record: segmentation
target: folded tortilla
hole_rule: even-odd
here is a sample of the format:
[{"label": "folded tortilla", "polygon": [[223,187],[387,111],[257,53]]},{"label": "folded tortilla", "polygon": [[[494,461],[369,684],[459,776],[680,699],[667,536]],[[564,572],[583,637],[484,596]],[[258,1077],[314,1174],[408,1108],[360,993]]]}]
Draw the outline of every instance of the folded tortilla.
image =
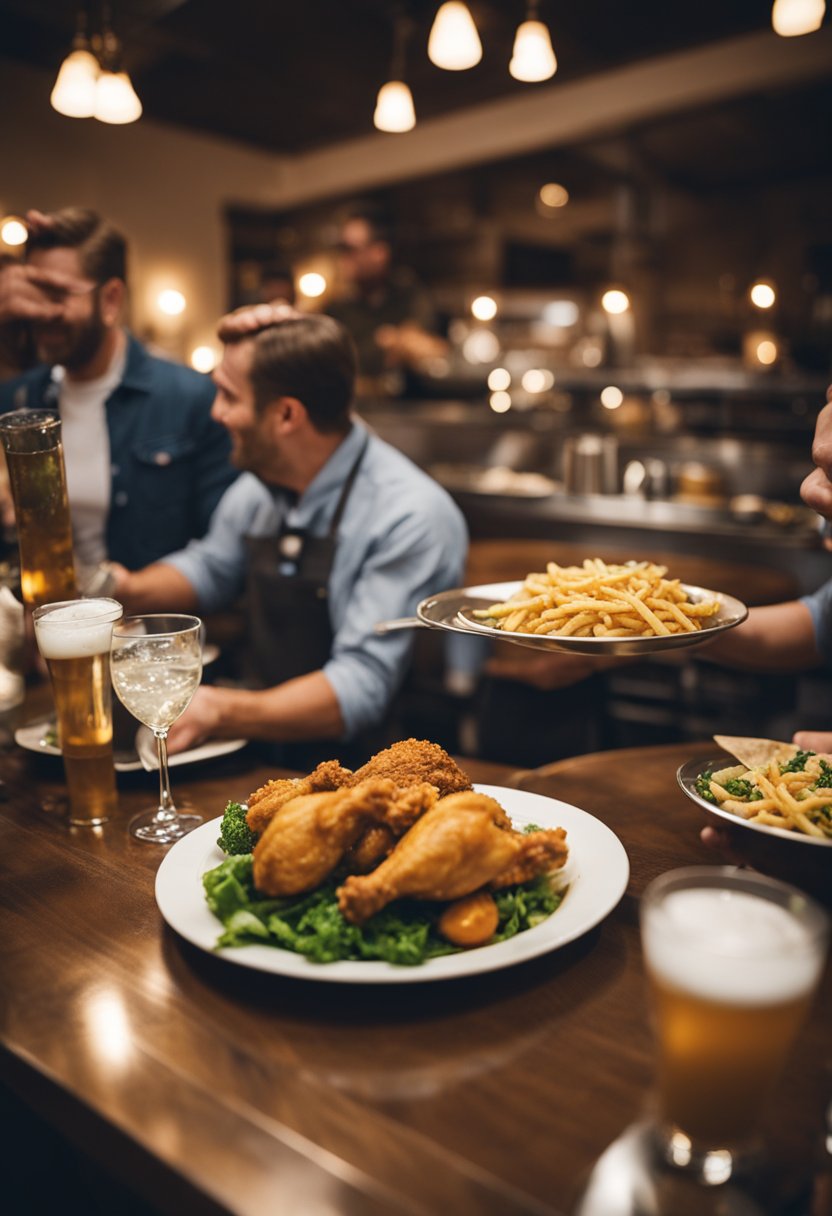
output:
[{"label": "folded tortilla", "polygon": [[762,738],[713,735],[716,743],[735,758],[748,769],[756,769],[765,768],[773,760],[780,764],[790,760],[801,750],[794,744]]}]

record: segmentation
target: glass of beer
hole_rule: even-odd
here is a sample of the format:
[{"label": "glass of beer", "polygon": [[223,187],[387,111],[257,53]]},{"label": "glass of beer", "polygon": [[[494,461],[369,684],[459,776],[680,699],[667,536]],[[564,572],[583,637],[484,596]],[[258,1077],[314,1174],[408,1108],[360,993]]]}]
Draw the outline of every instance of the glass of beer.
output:
[{"label": "glass of beer", "polygon": [[646,967],[652,993],[658,1052],[658,1135],[667,1164],[691,1171],[706,1183],[725,1182],[751,1159],[760,1114],[783,1069],[821,975],[829,933],[828,918],[819,905],[793,887],[750,871],[726,867],[695,867],[669,872],[650,883],[641,902],[641,931]]},{"label": "glass of beer", "polygon": [[105,823],[116,809],[117,801],[112,745],[112,705],[110,671],[110,652],[113,623],[122,617],[122,605],[111,599],[79,599],[43,605],[35,609],[33,616],[36,641],[49,670],[57,716],[58,733],[70,800],[69,822],[76,825],[95,826]]},{"label": "glass of beer", "polygon": [[5,454],[16,517],[16,525],[20,554],[22,595],[25,604],[31,607],[77,597],[77,590],[60,418],[46,410],[18,410],[0,417],[0,440]]},{"label": "glass of beer", "polygon": [[202,673],[201,620],[195,616],[179,614],[151,614],[126,618],[113,630],[111,667],[113,686],[121,703],[136,718],[153,731],[157,744],[160,787],[158,807],[141,813],[131,820],[130,833],[139,839],[162,844],[175,841],[202,822],[202,817],[195,814],[179,814],[171,796],[167,756],[167,736],[170,727],[185,711],[199,685]]}]

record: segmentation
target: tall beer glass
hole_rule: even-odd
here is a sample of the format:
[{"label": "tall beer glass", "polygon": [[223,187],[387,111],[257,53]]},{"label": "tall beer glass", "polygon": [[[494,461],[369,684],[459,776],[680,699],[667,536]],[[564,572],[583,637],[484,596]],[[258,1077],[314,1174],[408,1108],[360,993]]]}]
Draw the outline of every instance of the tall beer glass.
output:
[{"label": "tall beer glass", "polygon": [[49,669],[57,715],[58,731],[70,801],[70,824],[96,826],[106,822],[117,806],[112,744],[112,704],[110,670],[110,653],[113,624],[122,617],[122,606],[115,600],[103,598],[74,600],[40,606],[33,613],[36,640]]},{"label": "tall beer glass", "polygon": [[658,1099],[661,1144],[669,1164],[694,1171],[706,1182],[727,1181],[751,1146],[765,1102],[779,1077],[808,1008],[824,962],[829,926],[824,911],[796,888],[745,870],[728,867],[693,867],[664,874],[649,885],[642,900],[641,923],[645,962],[652,990],[658,1048]]},{"label": "tall beer glass", "polygon": [[76,597],[77,591],[60,419],[49,411],[19,410],[0,417],[0,437],[6,457],[15,512],[20,555],[22,596],[29,607]]}]

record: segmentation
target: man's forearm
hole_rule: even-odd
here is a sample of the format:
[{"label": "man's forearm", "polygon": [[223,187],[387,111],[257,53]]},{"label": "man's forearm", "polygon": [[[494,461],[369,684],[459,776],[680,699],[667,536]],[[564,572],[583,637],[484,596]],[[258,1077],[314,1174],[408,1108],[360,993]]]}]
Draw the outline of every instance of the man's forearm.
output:
[{"label": "man's forearm", "polygon": [[116,584],[113,594],[124,606],[126,612],[133,614],[151,612],[193,612],[198,606],[197,596],[193,585],[178,569],[164,562],[157,562],[139,571],[129,572],[120,567],[116,575]]},{"label": "man's forearm", "polygon": [[805,604],[798,601],[752,608],[746,622],[723,633],[711,642],[695,649],[696,657],[716,662],[730,667],[765,672],[808,670],[819,665],[821,658],[817,648],[811,614]]},{"label": "man's forearm", "polygon": [[345,730],[339,703],[332,686],[322,671],[318,670],[268,689],[253,690],[207,686],[199,689],[192,705],[171,731],[175,751],[192,745],[194,740],[205,736],[228,738],[241,737],[279,742],[291,742],[314,738],[340,738]]}]

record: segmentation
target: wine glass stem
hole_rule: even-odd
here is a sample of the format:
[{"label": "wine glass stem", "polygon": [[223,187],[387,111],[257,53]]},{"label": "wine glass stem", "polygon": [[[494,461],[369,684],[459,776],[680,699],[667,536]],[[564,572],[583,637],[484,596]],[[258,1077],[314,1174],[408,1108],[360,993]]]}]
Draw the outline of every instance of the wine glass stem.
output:
[{"label": "wine glass stem", "polygon": [[154,733],[157,744],[159,767],[159,779],[160,783],[159,806],[155,818],[156,822],[168,822],[174,820],[177,814],[172,798],[170,790],[167,750],[167,730],[155,729]]}]

